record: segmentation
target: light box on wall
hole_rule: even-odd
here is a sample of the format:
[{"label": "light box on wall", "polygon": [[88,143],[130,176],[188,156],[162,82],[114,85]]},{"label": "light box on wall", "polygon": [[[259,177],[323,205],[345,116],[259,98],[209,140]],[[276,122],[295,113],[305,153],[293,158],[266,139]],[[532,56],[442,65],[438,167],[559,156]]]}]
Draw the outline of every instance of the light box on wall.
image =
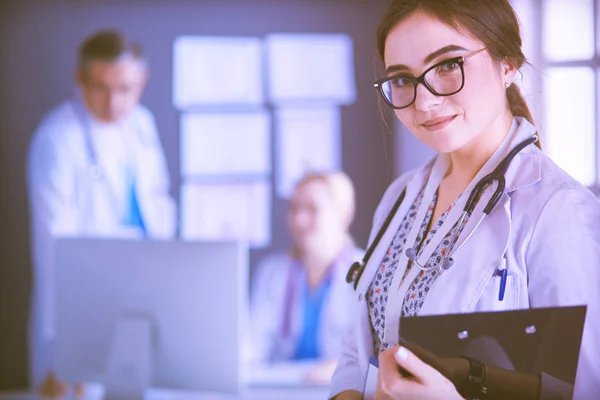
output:
[{"label": "light box on wall", "polygon": [[345,34],[271,34],[266,36],[265,41],[267,64],[268,88],[269,101],[277,105],[311,101],[325,102],[338,105],[350,104],[355,101],[356,95],[352,38]]},{"label": "light box on wall", "polygon": [[175,40],[173,48],[173,104],[178,109],[186,109],[198,106],[229,104],[254,105],[263,104],[262,59],[262,44],[259,38],[245,37],[181,36]]},{"label": "light box on wall", "polygon": [[235,240],[247,242],[254,248],[262,248],[269,245],[271,238],[271,185],[265,180],[247,182],[239,181],[212,183],[196,183],[192,182],[185,184],[181,187],[181,237],[185,240]]},{"label": "light box on wall", "polygon": [[188,112],[182,114],[180,126],[180,145],[181,163],[180,170],[183,177],[220,176],[246,176],[251,175],[268,176],[271,172],[271,120],[270,115],[265,109],[256,111],[236,112]]},{"label": "light box on wall", "polygon": [[296,184],[306,173],[334,171],[341,169],[341,119],[339,107],[329,106],[314,106],[310,107],[281,107],[275,109],[274,116],[276,130],[275,134],[276,162],[276,186],[277,194],[283,198],[288,198],[293,191]]}]

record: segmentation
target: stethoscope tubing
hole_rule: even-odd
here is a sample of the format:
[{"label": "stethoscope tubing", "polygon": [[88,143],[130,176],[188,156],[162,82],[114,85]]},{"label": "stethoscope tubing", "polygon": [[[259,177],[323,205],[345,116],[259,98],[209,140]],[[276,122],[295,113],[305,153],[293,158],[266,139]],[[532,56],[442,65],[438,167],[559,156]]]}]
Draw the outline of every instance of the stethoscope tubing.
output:
[{"label": "stethoscope tubing", "polygon": [[82,127],[82,134],[88,160],[88,174],[91,181],[103,184],[110,199],[111,206],[117,214],[119,201],[117,195],[116,189],[112,186],[111,182],[107,179],[105,171],[100,162],[92,137],[92,130],[89,118],[86,114],[83,103],[72,102],[72,107]]},{"label": "stethoscope tubing", "polygon": [[[428,271],[441,268],[448,269],[453,265],[453,255],[469,240],[486,217],[495,207],[504,193],[506,184],[505,175],[514,157],[527,146],[534,143],[538,140],[538,135],[534,135],[515,146],[491,173],[483,177],[475,186],[471,192],[458,222],[456,232],[460,233],[474,210],[478,200],[485,189],[494,182],[498,182],[495,190],[483,211],[474,228],[470,231],[465,239],[454,249],[460,235],[455,235],[451,243],[451,249],[445,257],[434,265],[429,267],[420,264],[417,260],[417,253],[415,248],[408,248],[405,253],[409,259],[421,270]],[[367,250],[363,259],[352,264],[346,276],[346,281],[353,284],[355,290],[367,264],[378,245],[405,197],[406,189],[405,187],[393,207],[388,214],[372,243]],[[506,277],[506,269],[502,275]]]}]

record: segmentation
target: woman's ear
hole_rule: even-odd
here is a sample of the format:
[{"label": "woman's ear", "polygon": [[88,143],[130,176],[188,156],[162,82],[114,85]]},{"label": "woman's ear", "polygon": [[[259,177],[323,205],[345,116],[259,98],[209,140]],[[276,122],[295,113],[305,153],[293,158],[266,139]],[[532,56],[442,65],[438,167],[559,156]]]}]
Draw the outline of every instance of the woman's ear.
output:
[{"label": "woman's ear", "polygon": [[510,86],[514,82],[516,74],[517,74],[518,70],[507,56],[500,63],[501,80],[506,87]]}]

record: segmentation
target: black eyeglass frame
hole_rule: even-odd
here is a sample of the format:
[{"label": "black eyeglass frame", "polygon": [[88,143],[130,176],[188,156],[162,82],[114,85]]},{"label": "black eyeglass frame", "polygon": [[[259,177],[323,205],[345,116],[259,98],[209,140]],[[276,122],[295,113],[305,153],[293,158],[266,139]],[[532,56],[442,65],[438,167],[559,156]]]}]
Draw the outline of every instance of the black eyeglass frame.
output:
[{"label": "black eyeglass frame", "polygon": [[[374,86],[387,104],[394,109],[402,109],[410,107],[415,102],[417,94],[417,87],[420,82],[430,92],[436,96],[445,97],[453,95],[459,92],[463,89],[465,81],[464,62],[469,58],[487,49],[485,47],[465,55],[447,59],[433,65],[427,69],[418,77],[413,77],[402,74],[399,74],[374,81]],[[457,63],[460,67],[462,79],[460,87],[455,91],[443,94],[436,91],[429,85],[425,79],[425,75],[432,70],[448,63]],[[386,82],[397,79],[401,77],[412,82],[414,91],[413,100],[405,106],[397,107],[388,99],[383,90],[383,84]]]}]

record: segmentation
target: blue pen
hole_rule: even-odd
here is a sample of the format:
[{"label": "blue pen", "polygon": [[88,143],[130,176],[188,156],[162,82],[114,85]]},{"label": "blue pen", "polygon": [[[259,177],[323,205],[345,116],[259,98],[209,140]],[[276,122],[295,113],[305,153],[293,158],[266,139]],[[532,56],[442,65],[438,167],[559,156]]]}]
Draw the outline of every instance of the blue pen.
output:
[{"label": "blue pen", "polygon": [[499,301],[503,301],[505,293],[507,278],[507,273],[508,271],[506,265],[506,259],[502,258],[496,271],[495,275],[500,276],[501,278],[499,291],[498,298]]}]

